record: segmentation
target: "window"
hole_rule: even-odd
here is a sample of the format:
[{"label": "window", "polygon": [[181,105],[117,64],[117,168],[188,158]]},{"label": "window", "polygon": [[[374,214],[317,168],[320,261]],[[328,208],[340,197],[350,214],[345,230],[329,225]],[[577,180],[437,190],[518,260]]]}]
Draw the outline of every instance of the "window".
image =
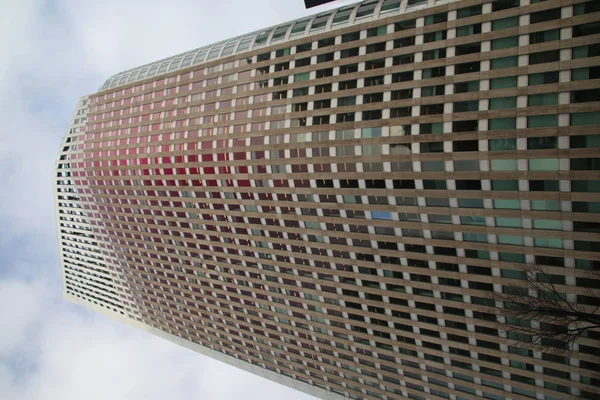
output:
[{"label": "window", "polygon": [[443,103],[441,104],[436,104],[422,105],[420,108],[420,115],[428,115],[443,114],[444,110],[444,105]]},{"label": "window", "polygon": [[492,180],[491,182],[492,186],[492,190],[497,191],[518,191],[519,189],[519,185],[518,181],[514,180]]},{"label": "window", "polygon": [[512,118],[510,117],[508,118],[501,118],[489,119],[489,130],[495,130],[512,129],[516,129],[516,118]]},{"label": "window", "polygon": [[533,53],[529,54],[529,64],[534,65],[549,62],[555,62],[560,60],[560,50],[552,50],[548,51]]},{"label": "window", "polygon": [[425,51],[423,53],[423,60],[426,61],[434,59],[438,59],[445,58],[446,56],[446,49],[433,49],[435,50],[431,50]]},{"label": "window", "polygon": [[558,115],[554,114],[552,115],[545,115],[531,116],[527,117],[527,127],[530,128],[558,127]]},{"label": "window", "polygon": [[560,29],[553,29],[553,30],[531,33],[529,41],[531,46],[531,44],[536,44],[550,41],[559,40],[560,38]]},{"label": "window", "polygon": [[379,42],[381,43],[376,43],[367,45],[366,48],[366,54],[369,54],[382,51],[385,51],[386,46],[386,42]]},{"label": "window", "polygon": [[503,10],[511,8],[519,7],[520,3],[520,0],[497,0],[492,3],[492,11],[494,12]]},{"label": "window", "polygon": [[496,20],[492,21],[492,31],[496,31],[511,28],[520,26],[519,25],[519,17],[517,16],[512,16],[514,17],[510,17]]},{"label": "window", "polygon": [[393,65],[402,65],[414,63],[414,54],[406,54],[408,55],[395,56],[393,59]]},{"label": "window", "polygon": [[392,75],[392,82],[395,83],[401,82],[412,81],[414,78],[414,71],[408,71],[406,72],[396,73]]},{"label": "window", "polygon": [[385,59],[379,59],[375,60],[369,60],[365,62],[365,69],[368,70],[383,68],[385,67]]},{"label": "window", "polygon": [[358,70],[358,64],[346,64],[348,65],[344,65],[340,66],[340,75],[357,72]]},{"label": "window", "polygon": [[528,167],[530,171],[558,171],[559,167],[559,160],[554,158],[545,158],[541,159],[528,159]]},{"label": "window", "polygon": [[478,81],[474,81],[455,83],[454,86],[454,93],[458,94],[459,93],[475,92],[479,91],[479,87],[480,81],[476,80]]},{"label": "window", "polygon": [[572,126],[593,125],[600,124],[600,113],[594,112],[589,112],[585,113],[570,113],[570,125]]},{"label": "window", "polygon": [[588,90],[580,90],[571,92],[571,103],[576,103],[593,102],[600,101],[600,89],[592,89]]},{"label": "window", "polygon": [[479,43],[468,43],[470,44],[457,45],[455,48],[455,55],[458,56],[472,54],[481,52],[481,44]]},{"label": "window", "polygon": [[[437,85],[435,86],[431,86],[423,87],[421,90],[421,97],[427,97],[440,95],[444,95],[445,90],[445,86],[443,85]],[[410,89],[410,90],[412,94],[412,89]]]},{"label": "window", "polygon": [[600,148],[600,135],[596,134],[597,135],[590,135],[570,136],[570,148]]},{"label": "window", "polygon": [[528,149],[554,149],[558,148],[558,137],[533,137],[527,139],[527,145]]},{"label": "window", "polygon": [[491,43],[491,50],[497,50],[509,48],[516,47],[519,45],[519,37],[517,36],[510,36],[512,37],[501,38],[492,40]]},{"label": "window", "polygon": [[479,102],[480,101],[477,100],[473,101],[469,101],[457,102],[453,103],[453,110],[455,113],[458,112],[463,112],[478,111],[479,109]]},{"label": "window", "polygon": [[528,106],[537,106],[554,105],[558,104],[558,93],[549,93],[545,94],[537,94],[528,96]]},{"label": "window", "polygon": [[445,40],[447,36],[447,34],[446,29],[442,31],[432,32],[424,34],[424,43],[428,43],[436,41]]},{"label": "window", "polygon": [[338,98],[338,107],[341,107],[351,105],[355,105],[356,103],[356,97],[354,96],[347,96],[349,97],[344,97]]},{"label": "window", "polygon": [[510,56],[506,57],[498,58],[491,60],[491,70],[495,70],[507,68],[517,67],[518,65],[518,57],[516,56]]},{"label": "window", "polygon": [[516,150],[516,139],[512,138],[505,138],[501,139],[489,139],[489,151],[511,151]]},{"label": "window", "polygon": [[530,14],[530,25],[534,24],[553,20],[561,18],[561,9],[559,8],[552,9],[536,12]]},{"label": "window", "polygon": [[347,33],[342,35],[342,43],[345,43],[357,40],[361,39],[360,38],[360,31],[356,31],[356,32]]},{"label": "window", "polygon": [[482,13],[482,5],[474,5],[476,6],[472,6],[458,9],[457,12],[457,19],[467,18],[472,16],[479,15]]},{"label": "window", "polygon": [[593,22],[591,23],[583,24],[581,25],[573,26],[573,38],[596,34],[600,29],[600,23],[598,22]]},{"label": "window", "polygon": [[439,13],[431,15],[427,15],[425,18],[425,26],[439,23],[446,22],[448,19],[447,12],[442,12],[444,13]]},{"label": "window", "polygon": [[481,25],[482,24],[478,23],[476,24],[461,26],[456,28],[456,36],[459,37],[476,35],[481,33]]},{"label": "window", "polygon": [[559,83],[559,71],[553,71],[551,72],[540,73],[534,74],[530,74],[528,77],[528,85],[531,86],[546,84]]},{"label": "window", "polygon": [[574,81],[596,79],[600,78],[600,66],[595,67],[591,67],[575,69],[572,70],[571,80]]},{"label": "window", "polygon": [[400,21],[395,23],[395,32],[411,29],[416,27],[416,20],[414,19],[410,19],[412,20]]},{"label": "window", "polygon": [[493,98],[489,100],[489,109],[492,110],[505,109],[512,108],[516,108],[516,97],[504,97],[502,98]]},{"label": "window", "polygon": [[517,77],[515,76],[510,76],[512,77],[508,77],[496,78],[490,79],[490,87],[492,90],[497,89],[501,89],[517,87]]},{"label": "window", "polygon": [[596,12],[600,11],[600,3],[596,1],[588,1],[583,3],[577,4],[573,6],[573,15],[576,16],[594,12]]},{"label": "window", "polygon": [[415,38],[416,37],[412,36],[411,37],[407,37],[394,40],[394,48],[400,48],[412,46],[415,44]]},{"label": "window", "polygon": [[553,180],[530,180],[529,183],[529,190],[532,191],[559,191],[559,181]]},{"label": "window", "polygon": [[577,59],[591,57],[595,57],[600,55],[600,44],[590,44],[592,45],[581,46],[572,48],[572,58]]},{"label": "window", "polygon": [[457,75],[476,72],[480,71],[480,64],[477,60],[477,62],[471,62],[459,64],[455,65],[455,75]]},{"label": "window", "polygon": [[294,82],[299,82],[306,81],[310,80],[310,72],[306,72],[302,73],[296,74],[294,76]]},{"label": "window", "polygon": [[341,50],[340,54],[340,58],[342,59],[352,57],[358,56],[359,54],[359,50],[357,46],[356,48],[352,48]]},{"label": "window", "polygon": [[439,67],[435,67],[431,68],[423,69],[422,76],[423,79],[427,79],[431,78],[440,77],[445,75],[445,66],[441,66]]}]

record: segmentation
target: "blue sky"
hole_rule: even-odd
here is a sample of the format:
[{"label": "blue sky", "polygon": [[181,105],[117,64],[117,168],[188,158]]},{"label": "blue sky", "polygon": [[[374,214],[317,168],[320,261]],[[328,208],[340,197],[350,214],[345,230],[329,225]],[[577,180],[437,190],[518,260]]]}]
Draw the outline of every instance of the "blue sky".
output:
[{"label": "blue sky", "polygon": [[306,12],[302,0],[181,0],[175,1],[127,0],[86,1],[76,0],[0,0],[0,55],[0,202],[0,350],[0,397],[5,400],[74,399],[230,399],[285,398],[291,400],[309,399],[307,395],[238,370],[68,303],[62,299],[52,189],[52,168],[60,143],[79,97],[96,91],[107,77],[123,70],[224,39],[351,2],[344,0]]}]

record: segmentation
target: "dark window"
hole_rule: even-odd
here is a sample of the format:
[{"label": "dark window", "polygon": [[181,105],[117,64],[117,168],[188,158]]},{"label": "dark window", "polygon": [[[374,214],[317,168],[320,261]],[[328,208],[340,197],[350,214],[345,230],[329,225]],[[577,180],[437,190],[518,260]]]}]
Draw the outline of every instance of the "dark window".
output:
[{"label": "dark window", "polygon": [[459,190],[481,190],[481,181],[477,180],[456,180],[456,189]]},{"label": "dark window", "polygon": [[371,86],[382,85],[384,82],[384,76],[375,76],[373,77],[368,77],[364,78],[364,86],[367,87]]},{"label": "dark window", "polygon": [[347,64],[349,65],[344,65],[340,66],[340,75],[344,74],[353,73],[358,71],[358,64]]},{"label": "dark window", "polygon": [[318,48],[320,48],[330,46],[335,44],[335,38],[333,37],[329,38],[327,38],[319,40],[318,43]]},{"label": "dark window", "polygon": [[396,73],[392,75],[392,82],[395,83],[401,82],[412,81],[414,78],[414,71],[408,71],[406,72]]},{"label": "dark window", "polygon": [[455,75],[462,74],[476,72],[480,71],[480,64],[477,60],[477,62],[471,62],[459,64],[458,63],[455,67]]},{"label": "dark window", "polygon": [[412,98],[413,94],[413,89],[405,89],[401,90],[391,91],[391,100],[400,100]]},{"label": "dark window", "polygon": [[481,52],[481,44],[479,43],[468,43],[470,44],[465,44],[456,46],[456,54],[457,56],[470,54],[477,53]]},{"label": "dark window", "polygon": [[557,19],[561,18],[561,8],[555,8],[547,10],[536,12],[530,14],[530,24],[540,23]]},{"label": "dark window", "polygon": [[457,152],[461,152],[478,151],[478,141],[476,140],[467,140],[465,141],[454,141],[453,144],[453,151]]},{"label": "dark window", "polygon": [[432,32],[424,34],[424,43],[428,43],[441,40],[445,40],[447,37],[447,33],[444,29],[443,31]]},{"label": "dark window", "polygon": [[347,81],[343,81],[339,82],[339,90],[355,89],[357,86],[357,81],[355,80],[351,80]]},{"label": "dark window", "polygon": [[478,129],[478,121],[476,120],[467,120],[465,121],[457,121],[453,122],[453,132],[458,132],[477,131]]},{"label": "dark window", "polygon": [[340,54],[340,58],[342,59],[350,57],[354,57],[359,55],[359,49],[357,48],[349,48],[351,49],[347,49],[341,50]]},{"label": "dark window", "polygon": [[363,98],[363,103],[367,104],[370,103],[380,102],[383,101],[383,93],[368,93],[370,94],[365,94]]},{"label": "dark window", "polygon": [[591,89],[589,90],[583,90],[575,91],[571,92],[571,103],[576,103],[591,102],[600,101],[600,89]]},{"label": "dark window", "polygon": [[529,64],[532,65],[549,62],[555,62],[560,60],[560,50],[550,50],[552,51],[547,51],[529,54]]},{"label": "dark window", "polygon": [[377,43],[371,44],[366,46],[366,53],[369,54],[376,52],[385,51],[386,47],[386,42],[379,42],[381,43]]},{"label": "dark window", "polygon": [[296,53],[299,53],[312,50],[312,43],[305,43],[296,46]]},{"label": "dark window", "polygon": [[511,8],[518,7],[519,7],[520,3],[520,0],[497,0],[492,2],[492,11],[499,11]]},{"label": "dark window", "polygon": [[394,48],[400,48],[404,47],[413,46],[415,43],[415,38],[416,37],[412,36],[411,37],[407,37],[394,40]]},{"label": "dark window", "polygon": [[438,104],[422,105],[420,108],[420,114],[422,115],[426,115],[443,114],[444,110],[444,104],[442,103],[443,104]]},{"label": "dark window", "polygon": [[433,49],[435,50],[430,50],[423,52],[423,60],[426,61],[434,59],[438,59],[445,58],[446,56],[446,49]]},{"label": "dark window", "polygon": [[297,59],[295,62],[295,67],[297,68],[310,65],[311,61],[310,57],[306,57],[308,58]]},{"label": "dark window", "polygon": [[342,43],[345,43],[357,40],[361,39],[360,38],[360,32],[358,31],[354,32],[353,32],[342,35]]},{"label": "dark window", "polygon": [[414,19],[410,19],[412,20],[400,21],[395,23],[395,32],[414,28],[416,27],[416,20]]},{"label": "dark window", "polygon": [[368,111],[363,111],[363,117],[362,119],[366,121],[367,120],[377,120],[382,118],[382,111],[380,110],[372,110]]},{"label": "dark window", "polygon": [[385,59],[380,59],[376,60],[370,60],[365,62],[365,69],[368,70],[376,69],[385,67]]}]

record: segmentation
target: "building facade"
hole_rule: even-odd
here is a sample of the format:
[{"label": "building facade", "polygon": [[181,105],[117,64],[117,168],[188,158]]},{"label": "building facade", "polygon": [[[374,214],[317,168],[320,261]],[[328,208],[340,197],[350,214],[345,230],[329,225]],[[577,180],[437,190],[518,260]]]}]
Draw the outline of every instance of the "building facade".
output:
[{"label": "building facade", "polygon": [[540,399],[592,398],[599,385],[598,331],[590,331],[566,352],[529,347],[517,333],[502,328],[494,293],[528,290],[525,265],[540,265],[567,300],[593,310],[598,300],[589,294],[600,283],[588,276],[600,267],[600,2],[571,0],[503,0],[493,1],[375,0],[354,4],[211,45],[115,75],[99,91],[82,98],[58,156],[55,185],[61,264],[66,298],[223,361],[322,398],[417,399]]}]

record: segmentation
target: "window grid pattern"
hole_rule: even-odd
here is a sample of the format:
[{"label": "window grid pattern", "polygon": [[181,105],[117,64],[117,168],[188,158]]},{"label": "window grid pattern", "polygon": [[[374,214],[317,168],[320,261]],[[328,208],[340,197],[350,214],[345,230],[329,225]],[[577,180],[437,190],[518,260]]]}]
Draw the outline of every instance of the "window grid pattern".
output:
[{"label": "window grid pattern", "polygon": [[[364,2],[349,13],[351,19],[362,8],[363,17],[334,33],[318,29],[309,36],[248,52],[227,62],[217,60],[179,70],[157,68],[158,77],[103,91],[84,99],[76,112],[90,112],[69,129],[57,166],[57,204],[66,292],[200,345],[338,394],[355,398],[428,398],[527,397],[533,392],[551,398],[584,395],[591,370],[574,365],[596,365],[591,354],[575,351],[567,375],[538,374],[546,369],[562,370],[563,366],[536,353],[514,352],[510,332],[498,332],[490,293],[526,285],[515,272],[523,264],[540,263],[564,279],[560,287],[569,297],[584,293],[573,282],[584,273],[578,265],[597,266],[598,214],[586,211],[598,205],[597,147],[598,105],[597,61],[589,56],[571,60],[569,69],[561,70],[555,54],[565,61],[590,43],[583,27],[573,39],[560,20],[574,9],[570,2],[549,1],[492,12],[492,5],[466,1],[408,10],[389,19],[384,30],[368,16],[395,2]],[[561,40],[540,42],[527,54],[530,35],[552,29],[561,27]],[[476,23],[483,24],[479,33],[457,39],[458,29]],[[574,26],[599,20],[597,11],[573,17]],[[510,17],[523,26],[530,12],[535,17],[527,33],[520,36]],[[398,9],[428,3],[401,1]],[[586,71],[588,80],[575,80],[575,71]],[[519,37],[495,48],[493,40]],[[446,19],[465,14],[450,28]],[[581,338],[582,346],[593,346],[593,339]]]}]

